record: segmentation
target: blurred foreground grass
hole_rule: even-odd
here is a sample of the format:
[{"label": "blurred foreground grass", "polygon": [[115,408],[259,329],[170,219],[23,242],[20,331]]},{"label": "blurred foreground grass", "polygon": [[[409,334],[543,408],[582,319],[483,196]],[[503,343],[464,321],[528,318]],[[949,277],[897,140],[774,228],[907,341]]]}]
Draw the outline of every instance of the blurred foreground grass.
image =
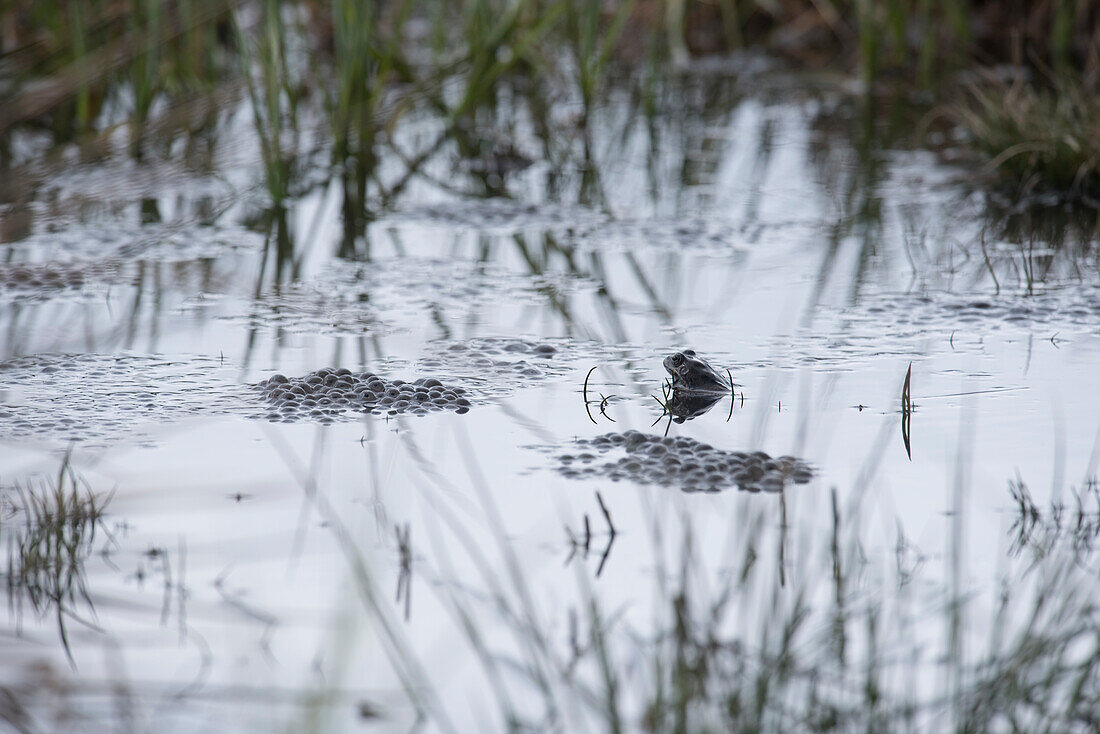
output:
[{"label": "blurred foreground grass", "polygon": [[[349,707],[382,726],[458,732],[471,714],[491,731],[808,732],[1006,731],[1091,733],[1100,725],[1100,613],[1095,600],[1099,495],[1095,481],[1072,491],[1070,501],[1039,508],[1018,476],[1007,484],[1015,521],[1007,530],[1008,556],[991,580],[967,581],[965,486],[955,487],[943,549],[919,548],[906,535],[901,517],[884,545],[864,489],[847,496],[740,494],[727,519],[728,537],[720,561],[702,558],[691,515],[648,505],[645,532],[652,552],[651,611],[641,615],[607,607],[591,578],[594,565],[576,559],[576,591],[547,609],[521,566],[516,544],[487,486],[473,488],[487,523],[479,534],[445,502],[411,547],[408,527],[394,535],[407,592],[414,555],[418,585],[447,611],[435,624],[467,648],[471,660],[459,682],[434,660],[423,660],[401,619],[409,604],[382,591],[393,573],[350,529],[344,516],[311,477],[302,479],[305,496],[337,542],[366,625],[381,645],[369,665],[392,668],[395,691],[357,694],[340,673],[326,678],[320,688],[280,689],[281,707],[265,713],[291,730],[338,731]],[[103,641],[125,646],[128,631],[114,628],[115,614],[97,618],[93,599],[100,596],[83,571],[111,497],[96,496],[65,458],[56,478],[18,487],[8,496],[0,532],[9,550],[5,580],[10,605],[29,599],[38,615],[56,615],[61,644],[72,661],[88,662]],[[159,720],[197,722],[209,714],[203,705],[237,697],[238,712],[220,723],[254,721],[250,708],[265,698],[264,685],[192,686],[167,704],[161,687],[139,679],[119,679],[103,690],[66,684],[58,677],[49,696],[20,684],[0,683],[0,718],[18,731],[32,731],[56,709],[73,730],[127,730],[127,722],[155,711]],[[65,621],[80,621],[86,630],[81,646],[71,650]],[[475,579],[461,579],[454,569],[466,555],[480,570]],[[831,518],[831,523],[787,523],[790,511]],[[336,624],[332,644],[347,645],[345,626]],[[165,591],[185,595],[185,580],[178,578]],[[145,611],[157,617],[166,613],[154,604]]]}]

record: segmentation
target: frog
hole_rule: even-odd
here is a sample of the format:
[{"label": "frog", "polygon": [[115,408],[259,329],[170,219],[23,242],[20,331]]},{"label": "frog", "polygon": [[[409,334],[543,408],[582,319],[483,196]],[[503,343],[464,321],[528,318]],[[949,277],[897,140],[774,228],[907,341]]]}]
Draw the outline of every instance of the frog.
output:
[{"label": "frog", "polygon": [[697,393],[727,393],[732,389],[728,377],[717,371],[705,360],[697,356],[695,350],[687,349],[667,356],[663,361],[663,365],[672,378],[672,389]]}]

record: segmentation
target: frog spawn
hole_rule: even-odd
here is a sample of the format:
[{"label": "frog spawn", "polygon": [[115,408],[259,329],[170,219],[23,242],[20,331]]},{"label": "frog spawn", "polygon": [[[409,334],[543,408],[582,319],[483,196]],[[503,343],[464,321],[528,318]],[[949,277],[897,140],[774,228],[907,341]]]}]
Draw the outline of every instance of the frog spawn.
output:
[{"label": "frog spawn", "polygon": [[142,445],[153,445],[148,431],[154,424],[178,422],[204,416],[241,414],[247,395],[240,385],[231,382],[232,371],[216,359],[201,356],[155,357],[129,355],[79,354],[39,354],[0,361],[0,437],[4,440],[35,440],[79,443],[83,447],[102,447],[125,437]]},{"label": "frog spawn", "polygon": [[[568,371],[564,358],[565,347],[560,350],[551,343],[489,337],[483,337],[461,341],[437,342],[427,356],[417,362],[417,370],[443,375],[469,385],[476,391],[480,390],[487,397],[497,396],[526,387],[537,381],[564,374]],[[569,348],[572,357],[581,350]]]},{"label": "frog spawn", "polygon": [[268,402],[270,410],[263,416],[272,421],[291,422],[309,419],[328,424],[346,412],[391,416],[400,414],[423,415],[434,412],[450,410],[460,414],[468,412],[471,406],[463,388],[446,386],[434,378],[420,378],[411,383],[400,380],[389,380],[370,372],[352,372],[347,369],[324,368],[298,378],[291,378],[278,374],[254,386]]},{"label": "frog spawn", "polygon": [[1100,286],[1093,285],[1031,293],[1003,293],[985,298],[936,291],[907,294],[887,293],[863,296],[858,305],[839,307],[820,306],[812,328],[801,333],[777,337],[771,340],[768,359],[753,363],[752,367],[790,369],[806,364],[835,371],[853,371],[860,365],[890,357],[908,359],[915,351],[983,351],[986,338],[998,331],[1022,332],[1044,339],[1060,333],[1069,339],[1075,334],[1093,334],[1100,325]]},{"label": "frog spawn", "polygon": [[443,259],[410,257],[378,260],[356,265],[343,264],[325,269],[313,279],[284,286],[264,294],[251,305],[246,313],[228,314],[221,319],[265,329],[285,329],[296,333],[387,334],[399,329],[410,320],[432,314],[461,314],[482,308],[487,303],[498,302],[541,304],[550,293],[559,296],[597,288],[596,282],[570,273],[550,272],[534,275],[498,266]]},{"label": "frog spawn", "polygon": [[13,263],[0,271],[0,300],[46,300],[67,293],[79,293],[88,285],[94,283],[109,283],[118,270],[118,263],[111,261],[62,263]]},{"label": "frog spawn", "polygon": [[[642,484],[677,486],[686,492],[715,492],[735,487],[748,492],[779,492],[791,484],[806,484],[812,477],[812,470],[803,460],[788,456],[773,458],[763,452],[742,452],[722,450],[687,437],[664,437],[644,434],[634,430],[623,433],[609,433],[589,439],[579,439],[574,443],[577,453],[561,453],[556,456],[557,469],[563,476],[577,479],[601,477],[615,481],[626,480]],[[623,449],[626,455],[604,461],[607,454]]]}]

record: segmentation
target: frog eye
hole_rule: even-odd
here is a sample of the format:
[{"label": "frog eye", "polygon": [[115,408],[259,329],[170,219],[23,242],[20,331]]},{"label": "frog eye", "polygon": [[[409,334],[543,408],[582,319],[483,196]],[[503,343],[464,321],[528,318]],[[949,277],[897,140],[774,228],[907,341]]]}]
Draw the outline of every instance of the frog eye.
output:
[{"label": "frog eye", "polygon": [[671,363],[675,366],[680,366],[684,361],[684,357],[682,353],[677,353],[671,357]]},{"label": "frog eye", "polygon": [[695,357],[696,355],[695,351],[693,350],[685,350],[684,349],[683,354],[690,357]]}]

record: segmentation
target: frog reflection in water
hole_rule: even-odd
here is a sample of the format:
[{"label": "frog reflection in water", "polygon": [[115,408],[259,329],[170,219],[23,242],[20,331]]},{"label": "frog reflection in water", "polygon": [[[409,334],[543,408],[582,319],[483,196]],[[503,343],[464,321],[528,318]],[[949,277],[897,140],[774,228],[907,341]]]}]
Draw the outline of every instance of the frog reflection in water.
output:
[{"label": "frog reflection in water", "polygon": [[672,391],[667,400],[667,409],[675,422],[680,423],[702,415],[708,411],[721,399],[732,392],[732,387],[727,376],[721,374],[692,350],[685,350],[666,357],[662,363],[671,376]]}]

